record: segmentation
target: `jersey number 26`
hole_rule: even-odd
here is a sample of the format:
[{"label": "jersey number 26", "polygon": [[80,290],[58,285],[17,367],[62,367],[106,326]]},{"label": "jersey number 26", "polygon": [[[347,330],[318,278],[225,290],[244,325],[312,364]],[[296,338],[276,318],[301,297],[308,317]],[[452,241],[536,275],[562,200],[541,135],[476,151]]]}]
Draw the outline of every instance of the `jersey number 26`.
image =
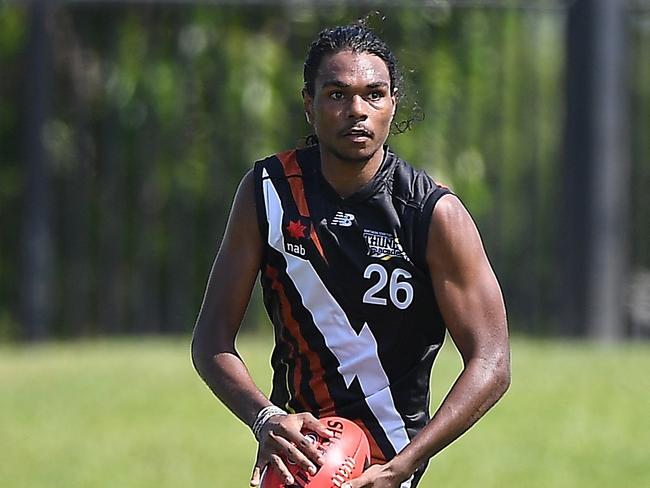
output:
[{"label": "jersey number 26", "polygon": [[401,278],[408,279],[413,276],[407,271],[400,268],[395,268],[390,275],[390,281],[387,269],[377,263],[371,263],[365,268],[363,276],[367,279],[371,279],[374,275],[378,275],[378,279],[365,293],[363,297],[363,302],[368,304],[379,305],[387,305],[387,299],[376,295],[388,285],[389,296],[392,303],[399,309],[406,309],[412,302],[414,293],[412,285],[407,281],[397,281]]}]

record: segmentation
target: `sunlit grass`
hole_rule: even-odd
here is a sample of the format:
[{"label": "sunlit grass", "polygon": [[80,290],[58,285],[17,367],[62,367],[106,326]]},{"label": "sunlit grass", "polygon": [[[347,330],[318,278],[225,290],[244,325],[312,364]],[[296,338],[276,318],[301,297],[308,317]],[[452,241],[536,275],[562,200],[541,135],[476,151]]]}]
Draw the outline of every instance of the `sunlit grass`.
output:
[{"label": "sunlit grass", "polygon": [[[100,341],[25,347],[0,347],[0,486],[13,488],[68,487],[175,488],[193,486],[225,488],[246,487],[256,447],[248,430],[214,398],[193,371],[189,355],[189,338]],[[650,346],[634,344],[615,346],[517,339],[513,347],[513,385],[504,400],[473,429],[432,461],[421,487],[594,487],[649,486],[648,449],[650,442]],[[260,385],[268,392],[269,338],[256,336],[240,340],[240,349]],[[461,367],[458,357],[449,341],[434,366],[432,398],[437,405]]]}]

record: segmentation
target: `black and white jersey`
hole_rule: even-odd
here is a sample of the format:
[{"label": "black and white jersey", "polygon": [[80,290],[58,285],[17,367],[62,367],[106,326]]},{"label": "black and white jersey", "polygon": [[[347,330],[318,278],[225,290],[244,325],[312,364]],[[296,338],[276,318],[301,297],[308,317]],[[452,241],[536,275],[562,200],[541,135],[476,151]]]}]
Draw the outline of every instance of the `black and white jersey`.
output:
[{"label": "black and white jersey", "polygon": [[431,180],[424,172],[416,170],[385,147],[385,157],[377,173],[365,187],[347,198],[341,198],[326,181],[321,172],[318,146],[276,154],[255,164],[256,200],[261,237],[265,242],[261,277],[265,306],[274,325],[275,345],[271,360],[274,374],[271,401],[293,412],[310,411],[318,417],[337,415],[354,420],[364,429],[370,440],[373,462],[384,462],[398,453],[428,421],[430,370],[444,337],[445,329],[433,292],[425,255],[431,213],[438,199],[449,191]]}]

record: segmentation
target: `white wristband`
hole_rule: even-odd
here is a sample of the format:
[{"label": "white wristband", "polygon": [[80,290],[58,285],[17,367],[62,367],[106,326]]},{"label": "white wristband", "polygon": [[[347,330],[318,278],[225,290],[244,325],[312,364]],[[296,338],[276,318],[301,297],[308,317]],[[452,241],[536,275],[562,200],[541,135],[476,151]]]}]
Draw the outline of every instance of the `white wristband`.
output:
[{"label": "white wristband", "polygon": [[266,423],[271,418],[278,415],[288,415],[285,411],[278,407],[274,405],[269,405],[269,406],[262,408],[259,412],[253,424],[252,430],[255,437],[259,442],[259,435],[263,427]]}]

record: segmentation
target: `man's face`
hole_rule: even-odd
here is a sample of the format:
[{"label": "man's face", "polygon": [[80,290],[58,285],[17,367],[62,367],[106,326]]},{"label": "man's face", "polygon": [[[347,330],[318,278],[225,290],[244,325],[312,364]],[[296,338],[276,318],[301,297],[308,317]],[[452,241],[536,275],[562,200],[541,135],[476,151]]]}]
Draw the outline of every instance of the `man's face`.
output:
[{"label": "man's face", "polygon": [[303,91],[305,110],[319,140],[322,152],[328,153],[343,161],[360,162],[369,160],[382,146],[388,137],[390,126],[395,110],[395,94],[391,89],[388,67],[381,58],[373,54],[342,51],[323,58],[315,80],[313,97]]}]

